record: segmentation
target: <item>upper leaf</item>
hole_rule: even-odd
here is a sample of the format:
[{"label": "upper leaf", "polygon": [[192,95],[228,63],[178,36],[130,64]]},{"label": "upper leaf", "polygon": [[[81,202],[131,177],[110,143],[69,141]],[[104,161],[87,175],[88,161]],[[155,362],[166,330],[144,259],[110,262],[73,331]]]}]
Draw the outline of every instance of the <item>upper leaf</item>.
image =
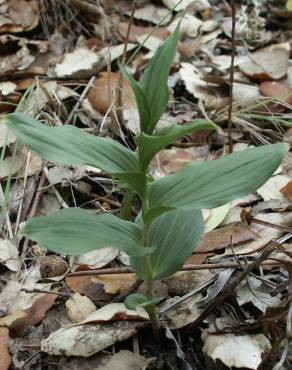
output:
[{"label": "upper leaf", "polygon": [[159,214],[167,210],[174,208],[188,209],[195,208],[201,209],[206,208],[215,208],[227,203],[232,200],[246,195],[254,191],[262,185],[269,179],[280,164],[283,157],[287,151],[287,144],[274,144],[246,150],[234,153],[219,159],[196,164],[189,164],[176,173],[153,182],[149,188],[149,203],[150,209],[146,218],[148,221]]},{"label": "upper leaf", "polygon": [[146,170],[151,161],[158,152],[175,141],[179,138],[194,132],[202,130],[210,129],[214,129],[217,127],[215,125],[206,120],[202,120],[198,119],[188,124],[182,126],[176,125],[176,124],[170,127],[165,128],[152,135],[141,133],[136,139],[139,151],[139,158],[141,170]]},{"label": "upper leaf", "polygon": [[[157,217],[150,226],[149,233],[149,238],[150,244],[154,244],[158,247],[150,256],[151,263],[154,279],[160,279],[169,277],[179,270],[187,258],[194,250],[200,241],[204,231],[204,224],[201,210],[192,209],[190,210],[173,210]],[[144,265],[142,260],[137,257],[131,257],[131,264],[140,277],[145,278]]]},{"label": "upper leaf", "polygon": [[67,208],[46,216],[37,217],[29,219],[22,230],[22,234],[31,239],[38,242],[42,245],[51,250],[62,254],[79,255],[92,250],[110,246],[126,252],[130,255],[139,256],[147,255],[155,249],[154,247],[146,248],[140,245],[142,234],[141,228],[137,225],[131,222],[123,220],[111,214],[94,215],[78,208]]},{"label": "upper leaf", "polygon": [[147,130],[148,123],[150,122],[150,106],[149,106],[147,98],[142,88],[138,82],[132,77],[123,65],[119,63],[119,67],[121,72],[122,72],[129,82],[134,92],[138,109],[139,113],[140,123],[140,128],[141,132],[146,132]]},{"label": "upper leaf", "polygon": [[42,124],[33,118],[21,113],[14,113],[6,116],[5,119],[7,125],[19,139],[27,145],[31,149],[43,158],[50,161],[65,165],[73,165],[84,164],[96,167],[127,182],[138,192],[142,192],[145,180],[143,174],[140,173],[137,155],[112,139],[96,137],[73,126],[65,125],[67,126],[49,127]]},{"label": "upper leaf", "polygon": [[157,123],[167,107],[169,96],[168,86],[167,82],[169,73],[175,56],[179,37],[179,32],[180,22],[171,36],[169,36],[167,40],[162,43],[155,53],[143,75],[140,81],[141,86],[146,96],[149,105],[151,109],[150,112],[151,118],[147,129],[147,133],[152,133]]},{"label": "upper leaf", "polygon": [[140,126],[141,132],[151,134],[167,106],[169,97],[168,86],[167,82],[169,73],[175,56],[179,37],[179,28],[180,24],[179,23],[175,30],[167,40],[162,43],[155,53],[143,75],[139,83],[129,74],[123,65],[119,64],[119,67],[121,71],[130,83],[134,91],[138,108],[140,119]]}]

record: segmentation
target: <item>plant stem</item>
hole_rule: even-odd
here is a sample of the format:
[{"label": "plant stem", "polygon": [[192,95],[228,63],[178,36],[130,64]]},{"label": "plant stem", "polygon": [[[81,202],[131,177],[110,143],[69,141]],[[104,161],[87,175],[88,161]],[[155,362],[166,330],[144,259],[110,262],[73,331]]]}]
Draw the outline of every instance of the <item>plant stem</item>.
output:
[{"label": "plant stem", "polygon": [[[153,273],[150,256],[143,256],[143,262],[145,275],[146,295],[148,300],[153,301],[155,297],[154,294],[154,284]],[[159,321],[154,302],[145,308],[149,316],[154,336],[157,341],[159,341],[161,336],[161,325]],[[149,232],[150,224],[144,222],[143,235],[143,240],[142,240],[144,247],[149,247]],[[148,209],[148,193],[147,190],[145,196],[142,202],[142,215],[144,216]]]}]

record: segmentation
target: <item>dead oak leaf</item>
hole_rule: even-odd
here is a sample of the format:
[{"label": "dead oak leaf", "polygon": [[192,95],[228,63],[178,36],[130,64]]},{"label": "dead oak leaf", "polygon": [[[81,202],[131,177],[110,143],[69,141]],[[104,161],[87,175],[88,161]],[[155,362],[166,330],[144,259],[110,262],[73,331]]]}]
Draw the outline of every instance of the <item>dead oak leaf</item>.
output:
[{"label": "dead oak leaf", "polygon": [[223,249],[231,245],[233,245],[257,239],[257,234],[250,229],[249,226],[242,224],[236,224],[214,230],[206,233],[202,241],[199,245],[194,254],[187,259],[187,264],[195,264],[202,263],[206,260],[208,256],[215,254],[215,252]]}]

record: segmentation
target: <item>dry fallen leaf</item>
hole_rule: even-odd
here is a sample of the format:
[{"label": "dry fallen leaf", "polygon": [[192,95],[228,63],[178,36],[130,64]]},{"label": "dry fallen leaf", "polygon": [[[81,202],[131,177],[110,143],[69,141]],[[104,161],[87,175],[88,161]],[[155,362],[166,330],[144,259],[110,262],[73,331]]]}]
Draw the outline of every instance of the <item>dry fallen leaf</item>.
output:
[{"label": "dry fallen leaf", "polygon": [[292,88],[286,85],[285,83],[276,81],[265,81],[260,84],[259,89],[260,93],[265,96],[270,97],[277,97],[282,99],[288,103],[288,104],[292,104]]},{"label": "dry fallen leaf", "polygon": [[198,287],[202,285],[211,279],[215,274],[206,269],[207,270],[195,271],[197,270],[191,271],[181,271],[175,274],[171,277],[162,281],[168,285],[168,291],[171,296],[181,296]]},{"label": "dry fallen leaf", "polygon": [[253,276],[249,276],[247,279],[242,282],[240,286],[237,287],[236,291],[237,301],[241,306],[246,303],[250,302],[261,311],[265,314],[267,307],[276,307],[280,305],[281,301],[281,294],[273,295],[269,294],[265,289],[266,286],[265,283],[257,279]]},{"label": "dry fallen leaf", "polygon": [[104,294],[109,300],[111,296],[115,294],[120,294],[125,292],[137,281],[137,276],[133,273],[128,273],[124,274],[111,274],[84,276],[70,276],[66,278],[66,284],[73,292],[77,292],[86,296],[93,300],[103,298]]},{"label": "dry fallen leaf", "polygon": [[[179,329],[184,327],[190,324],[196,320],[199,316],[202,311],[202,309],[197,308],[196,305],[203,297],[202,294],[198,294],[171,308],[164,314],[163,313],[163,318],[167,320],[167,324],[170,329]],[[179,297],[175,297],[167,300],[161,305],[159,306],[160,312],[164,310],[169,306],[176,302]]]},{"label": "dry fallen leaf", "polygon": [[146,5],[140,8],[136,9],[135,13],[134,14],[134,18],[150,22],[154,24],[158,24],[163,25],[168,24],[172,16],[166,8],[152,4],[146,4]]},{"label": "dry fallen leaf", "polygon": [[147,312],[142,308],[137,308],[137,310],[133,310],[127,309],[123,303],[111,303],[95,311],[88,315],[85,320],[78,324],[99,323],[113,321],[136,320],[134,321],[140,320],[144,321],[149,319]]},{"label": "dry fallen leaf", "polygon": [[75,293],[70,299],[66,301],[67,314],[71,322],[76,323],[83,321],[88,316],[95,311],[96,311],[96,307],[92,301],[87,297],[86,296],[82,296],[78,293]]},{"label": "dry fallen leaf", "polygon": [[7,370],[9,369],[12,362],[11,353],[10,355],[9,349],[9,345],[11,340],[9,335],[9,331],[7,328],[1,327],[0,328],[0,370]]},{"label": "dry fallen leaf", "polygon": [[113,354],[102,353],[98,355],[87,358],[64,358],[60,359],[59,366],[61,366],[62,370],[78,370],[82,369],[103,370],[144,370],[148,369],[148,365],[152,364],[156,359],[154,358],[147,358],[138,354],[126,350],[122,350]]},{"label": "dry fallen leaf", "polygon": [[89,252],[81,255],[75,258],[73,268],[72,266],[72,271],[86,270],[93,269],[97,269],[102,267],[106,265],[112,261],[118,256],[119,252],[118,250],[111,247],[106,247],[108,248],[104,248],[92,251]]},{"label": "dry fallen leaf", "polygon": [[[94,108],[98,111],[102,113],[107,113],[112,106],[115,98],[115,95],[118,84],[120,74],[112,72],[110,75],[106,72],[102,72],[100,78],[98,78],[94,86],[90,90],[88,97],[89,101]],[[134,95],[133,91],[128,81],[125,78],[123,81],[123,108],[135,108],[136,106]]]},{"label": "dry fallen leaf", "polygon": [[[13,1],[9,0],[11,1],[7,1],[7,8],[3,7],[1,11],[0,33],[16,33],[20,32],[29,31],[33,29],[38,26],[39,20],[39,14],[38,3],[34,1],[25,1],[23,0]],[[1,4],[4,2],[2,0]]]},{"label": "dry fallen leaf", "polygon": [[11,241],[7,240],[0,240],[0,263],[4,264],[4,265],[12,271],[18,271],[21,265],[21,262],[18,255],[18,250],[17,248]]},{"label": "dry fallen leaf", "polygon": [[[37,324],[42,321],[45,316],[47,311],[51,308],[57,298],[57,294],[44,294],[36,301],[35,301],[31,307],[25,310],[21,311],[17,311],[10,315],[0,318],[0,326],[9,327],[10,331],[14,336],[18,336],[24,329],[30,326],[33,326]],[[51,291],[57,293],[59,288],[56,288]]]},{"label": "dry fallen leaf", "polygon": [[45,352],[52,355],[71,356],[77,356],[88,357],[116,343],[116,342],[124,340],[132,336],[137,332],[137,327],[141,324],[134,321],[131,322],[124,321],[120,322],[89,325],[89,324],[70,327],[64,327],[54,332],[46,339],[41,342],[41,351]]},{"label": "dry fallen leaf", "polygon": [[280,191],[286,199],[291,200],[292,200],[292,180],[290,180],[285,186],[280,189]]},{"label": "dry fallen leaf", "polygon": [[[170,34],[169,30],[163,27],[145,27],[133,25],[132,24],[129,36],[129,42],[138,42],[139,38],[140,37],[144,35],[148,35],[150,34],[162,40],[163,40],[169,36]],[[122,22],[120,23],[119,24],[118,31],[121,36],[125,39],[127,34],[128,28],[128,23]]]},{"label": "dry fallen leaf", "polygon": [[258,189],[257,188],[257,193],[262,197],[264,201],[267,201],[275,199],[283,199],[283,194],[280,190],[290,181],[289,177],[282,175],[276,175],[272,177],[267,181],[267,182]]},{"label": "dry fallen leaf", "polygon": [[242,224],[235,224],[208,232],[204,237],[203,240],[196,249],[194,254],[188,258],[186,263],[191,264],[203,263],[207,258],[209,256],[214,254],[214,252],[225,248],[231,245],[231,243],[234,245],[248,241],[256,239],[257,235],[251,230],[249,226]]},{"label": "dry fallen leaf", "polygon": [[82,48],[77,48],[72,52],[65,55],[64,60],[60,63],[56,65],[55,70],[57,77],[64,76],[68,76],[72,75],[77,72],[84,70],[88,70],[92,69],[95,64],[101,60],[97,53],[84,47]]},{"label": "dry fallen leaf", "polygon": [[221,360],[228,367],[255,369],[256,370],[262,359],[262,354],[271,348],[270,342],[263,334],[249,335],[235,335],[231,334],[217,335],[208,333],[208,329],[205,329],[202,334],[202,338],[204,343],[203,352],[205,353],[215,361],[217,359]]},{"label": "dry fallen leaf", "polygon": [[211,6],[208,1],[209,0],[181,0],[183,1],[179,2],[176,0],[162,0],[163,4],[170,9],[174,8],[175,6],[175,11],[180,11],[185,9],[189,6],[191,5],[193,10],[198,11],[203,11],[209,9]]},{"label": "dry fallen leaf", "polygon": [[241,71],[249,77],[254,79],[258,79],[263,81],[269,79],[279,79],[285,76],[287,72],[288,68],[288,63],[290,51],[290,45],[287,43],[280,44],[275,44],[257,51],[253,53],[248,53],[247,55],[239,57],[239,67]]},{"label": "dry fallen leaf", "polygon": [[204,161],[208,158],[209,160],[209,145],[203,145],[203,146],[188,148],[180,149],[182,148],[173,147],[173,148],[160,151],[154,159],[151,165],[154,172],[154,176],[159,177],[164,176],[177,171],[184,167],[187,164],[191,162],[199,162]]}]

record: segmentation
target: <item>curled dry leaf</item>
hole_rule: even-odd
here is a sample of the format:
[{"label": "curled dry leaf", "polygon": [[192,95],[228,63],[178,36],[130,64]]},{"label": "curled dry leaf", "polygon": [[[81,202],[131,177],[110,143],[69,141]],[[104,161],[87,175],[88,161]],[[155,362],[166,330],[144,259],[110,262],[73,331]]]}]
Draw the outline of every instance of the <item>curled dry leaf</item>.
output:
[{"label": "curled dry leaf", "polygon": [[9,349],[9,345],[11,340],[10,338],[8,329],[3,327],[0,327],[0,370],[7,370],[9,369],[12,362],[11,353],[10,355]]},{"label": "curled dry leaf", "polygon": [[92,301],[87,297],[86,296],[82,296],[78,293],[75,293],[70,299],[66,301],[67,314],[71,322],[76,323],[80,322],[86,319],[87,315],[88,316],[95,311],[96,311],[96,307]]},{"label": "curled dry leaf", "polygon": [[116,342],[124,340],[134,335],[137,331],[138,323],[134,321],[130,322],[122,321],[122,322],[88,325],[89,324],[70,327],[64,327],[54,332],[46,339],[41,342],[41,349],[42,351],[52,355],[88,357],[116,343]]},{"label": "curled dry leaf", "polygon": [[[88,97],[89,101],[94,108],[98,111],[102,113],[107,113],[112,106],[115,98],[115,95],[118,84],[120,74],[114,72],[109,74],[106,72],[102,72],[101,77],[97,80],[95,84],[90,90]],[[123,95],[122,93],[123,101],[123,109],[136,107],[133,91],[128,81],[124,79],[123,82]]]},{"label": "curled dry leaf", "polygon": [[206,260],[208,256],[213,255],[217,251],[226,248],[232,244],[234,245],[248,241],[255,240],[257,236],[247,225],[241,224],[235,224],[215,230],[210,231],[204,236],[203,240],[196,249],[194,254],[188,258],[187,263],[191,264],[202,263]]},{"label": "curled dry leaf", "polygon": [[261,362],[262,358],[262,354],[271,348],[270,342],[263,334],[251,335],[234,335],[232,334],[216,335],[208,333],[208,330],[203,330],[202,337],[204,343],[203,352],[205,353],[215,361],[217,359],[221,360],[228,367],[255,369],[256,370]]},{"label": "curled dry leaf", "polygon": [[137,308],[137,310],[133,310],[127,309],[123,303],[111,303],[95,311],[88,316],[87,316],[85,320],[79,323],[80,324],[96,323],[100,323],[112,321],[139,320],[145,321],[149,319],[148,315],[143,308]]},{"label": "curled dry leaf", "polygon": [[287,72],[288,68],[288,63],[290,51],[290,47],[289,43],[278,44],[272,45],[268,47],[246,55],[239,58],[239,67],[242,72],[249,77],[254,79],[258,79],[263,81],[269,79],[273,79],[277,80],[285,76]]}]

